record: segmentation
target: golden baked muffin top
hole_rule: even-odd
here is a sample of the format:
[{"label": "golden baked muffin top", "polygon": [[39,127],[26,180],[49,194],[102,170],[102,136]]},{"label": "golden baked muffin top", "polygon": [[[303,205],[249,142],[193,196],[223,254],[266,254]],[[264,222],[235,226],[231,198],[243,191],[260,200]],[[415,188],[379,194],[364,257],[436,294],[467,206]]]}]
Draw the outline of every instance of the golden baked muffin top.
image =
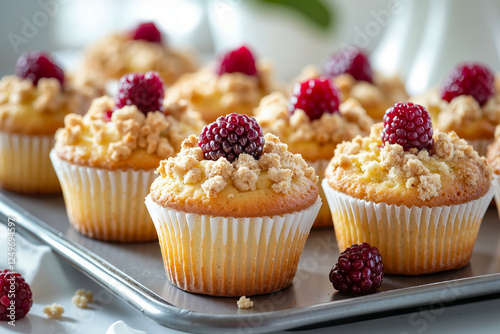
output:
[{"label": "golden baked muffin top", "polygon": [[413,148],[406,152],[400,144],[383,144],[381,139],[383,128],[383,123],[378,123],[372,126],[370,135],[366,137],[357,136],[351,141],[339,145],[326,171],[326,177],[330,186],[336,190],[359,199],[392,205],[419,206],[436,206],[460,204],[479,198],[485,194],[489,189],[492,177],[492,170],[484,157],[480,157],[466,141],[459,138],[455,132],[447,133],[436,130],[433,135],[434,143],[432,150],[418,150]]},{"label": "golden baked muffin top", "polygon": [[[358,101],[366,111],[367,115],[376,120],[380,120],[384,117],[385,110],[396,102],[407,101],[409,97],[406,91],[405,86],[399,75],[385,75],[378,72],[373,72],[373,83],[361,80],[356,80],[351,74],[347,73],[341,74],[331,79],[339,87],[345,101],[352,98]],[[295,81],[301,81],[310,78],[320,77],[320,70],[314,64],[304,68],[299,76]]]},{"label": "golden baked muffin top", "polygon": [[492,140],[494,136],[495,126],[500,124],[500,84],[493,71],[484,64],[472,62],[466,62],[457,65],[452,69],[440,87],[434,88],[412,100],[426,107],[431,115],[436,128],[446,131],[455,131],[459,136],[468,140]]},{"label": "golden baked muffin top", "polygon": [[218,117],[231,113],[251,114],[253,108],[257,106],[262,97],[277,89],[273,78],[271,65],[267,62],[259,59],[255,60],[254,56],[248,48],[244,46],[228,52],[209,65],[196,72],[183,75],[167,92],[166,101],[177,101],[182,98],[188,100],[193,109],[200,112],[205,121],[212,122]]},{"label": "golden baked muffin top", "polygon": [[166,105],[164,113],[159,111],[143,113],[134,105],[130,105],[114,110],[115,104],[114,99],[106,95],[93,101],[89,110],[85,116],[74,114],[67,115],[64,120],[64,127],[57,131],[55,149],[59,158],[80,165],[110,169],[130,168],[147,170],[156,168],[161,160],[174,155],[179,151],[182,141],[190,134],[199,132],[203,125],[199,114],[188,109],[186,105],[181,103],[170,105]]},{"label": "golden baked muffin top", "polygon": [[86,94],[78,91],[67,81],[63,90],[60,83],[56,78],[40,78],[36,86],[31,80],[12,75],[8,75],[3,77],[0,81],[0,130],[13,133],[19,133],[29,135],[53,135],[64,123],[64,117],[70,113],[79,113],[90,98],[93,92]]},{"label": "golden baked muffin top", "polygon": [[163,79],[166,85],[170,85],[184,73],[196,71],[197,65],[196,57],[193,51],[184,50],[176,50],[160,42],[152,42],[140,39],[134,40],[129,32],[111,34],[91,45],[85,50],[82,68],[77,76],[85,76],[90,75],[94,77],[99,77],[95,72],[102,73],[105,77],[110,78],[118,79],[126,73],[136,72],[143,73],[151,70],[158,72]]},{"label": "golden baked muffin top", "polygon": [[178,155],[162,161],[157,171],[160,175],[152,184],[150,193],[152,200],[163,206],[186,212],[229,217],[255,217],[275,215],[295,212],[309,207],[317,201],[319,192],[316,184],[317,178],[313,168],[309,167],[300,155],[290,153],[287,149],[287,145],[282,143],[279,138],[271,134],[266,134],[262,155],[257,159],[247,153],[241,153],[231,164],[224,156],[215,161],[205,159],[203,151],[198,145],[198,138],[193,135],[187,138],[182,144],[182,149]]},{"label": "golden baked muffin top", "polygon": [[255,117],[264,130],[277,136],[288,145],[290,151],[301,154],[305,160],[312,161],[323,159],[330,159],[337,144],[353,138],[357,135],[367,136],[373,121],[355,99],[349,99],[339,105],[339,112],[330,113],[324,112],[319,119],[311,120],[303,109],[295,109],[292,115],[288,109],[289,101],[282,92],[275,92],[261,99],[258,107],[254,109]]},{"label": "golden baked muffin top", "polygon": [[473,140],[478,139],[493,139],[496,125],[500,124],[500,90],[497,89],[494,95],[489,98],[485,104],[481,106],[471,95],[461,95],[454,98],[449,102],[441,98],[440,89],[436,87],[419,96],[411,100],[426,107],[431,115],[435,127],[445,132],[455,131],[460,137]]}]

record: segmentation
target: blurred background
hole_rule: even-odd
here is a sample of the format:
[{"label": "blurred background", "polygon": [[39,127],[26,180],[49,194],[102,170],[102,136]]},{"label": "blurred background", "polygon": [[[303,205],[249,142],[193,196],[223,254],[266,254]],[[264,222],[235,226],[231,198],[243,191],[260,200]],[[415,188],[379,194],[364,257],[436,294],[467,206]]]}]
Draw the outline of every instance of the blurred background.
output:
[{"label": "blurred background", "polygon": [[12,74],[17,57],[24,51],[39,49],[54,52],[63,64],[71,69],[78,65],[81,50],[90,43],[111,32],[131,29],[140,22],[154,21],[164,33],[170,46],[192,46],[208,58],[212,55],[244,43],[250,46],[258,56],[271,59],[279,76],[284,80],[291,80],[308,64],[322,65],[325,58],[338,49],[354,45],[371,53],[371,60],[376,69],[387,72],[397,72],[403,75],[410,93],[417,93],[433,85],[439,84],[456,63],[467,60],[481,61],[489,65],[496,71],[500,71],[500,0],[494,0],[320,0],[84,0],[18,0],[1,2],[0,19],[2,30],[0,45],[0,75]]}]

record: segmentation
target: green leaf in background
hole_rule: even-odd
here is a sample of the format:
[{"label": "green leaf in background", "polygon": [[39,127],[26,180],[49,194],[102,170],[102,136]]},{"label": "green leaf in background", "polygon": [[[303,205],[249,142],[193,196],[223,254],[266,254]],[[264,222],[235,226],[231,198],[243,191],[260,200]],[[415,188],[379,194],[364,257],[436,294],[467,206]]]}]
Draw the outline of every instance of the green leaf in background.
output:
[{"label": "green leaf in background", "polygon": [[280,5],[288,8],[298,13],[322,30],[327,30],[332,23],[332,16],[329,10],[321,0],[257,0],[261,3],[266,4],[271,4]]}]

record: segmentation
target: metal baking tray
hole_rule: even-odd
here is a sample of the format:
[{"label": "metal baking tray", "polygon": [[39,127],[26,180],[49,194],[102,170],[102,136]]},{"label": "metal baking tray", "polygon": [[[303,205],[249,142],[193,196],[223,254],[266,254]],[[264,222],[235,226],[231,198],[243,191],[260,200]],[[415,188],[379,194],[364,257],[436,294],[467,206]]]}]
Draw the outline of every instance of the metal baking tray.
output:
[{"label": "metal baking tray", "polygon": [[149,318],[164,326],[174,329],[198,333],[218,333],[225,332],[248,333],[262,333],[348,319],[426,305],[433,305],[500,292],[500,223],[496,209],[490,208],[487,212],[479,233],[470,264],[463,269],[416,277],[386,276],[379,292],[372,295],[355,297],[345,296],[333,290],[328,278],[328,273],[339,255],[333,229],[312,230],[299,263],[299,268],[291,286],[285,290],[271,294],[252,297],[255,307],[248,309],[238,309],[236,305],[237,298],[222,298],[187,293],[175,287],[166,279],[158,242],[132,244],[108,243],[94,240],[81,235],[69,225],[62,196],[46,197],[31,197],[0,191],[0,220],[5,224],[8,217],[16,220],[17,232],[30,239],[50,246],[58,254],[70,262],[78,269]]}]

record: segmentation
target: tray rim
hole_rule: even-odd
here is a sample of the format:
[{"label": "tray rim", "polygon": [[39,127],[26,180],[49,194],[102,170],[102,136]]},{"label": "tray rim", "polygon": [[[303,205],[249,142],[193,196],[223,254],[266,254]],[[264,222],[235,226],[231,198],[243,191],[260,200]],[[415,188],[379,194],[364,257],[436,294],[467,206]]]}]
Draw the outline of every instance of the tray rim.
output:
[{"label": "tray rim", "polygon": [[[33,238],[46,245],[84,274],[130,305],[142,314],[163,326],[182,331],[197,333],[219,333],[224,332],[251,333],[261,333],[296,328],[326,322],[420,306],[451,302],[456,300],[470,298],[500,292],[500,273],[487,274],[380,292],[376,294],[323,303],[295,309],[237,315],[218,315],[202,313],[180,308],[165,300],[143,285],[86,248],[70,240],[61,232],[41,220],[0,193],[0,212],[3,216],[15,219],[19,234]],[[448,297],[442,296],[443,291],[452,291],[454,296]]]}]

